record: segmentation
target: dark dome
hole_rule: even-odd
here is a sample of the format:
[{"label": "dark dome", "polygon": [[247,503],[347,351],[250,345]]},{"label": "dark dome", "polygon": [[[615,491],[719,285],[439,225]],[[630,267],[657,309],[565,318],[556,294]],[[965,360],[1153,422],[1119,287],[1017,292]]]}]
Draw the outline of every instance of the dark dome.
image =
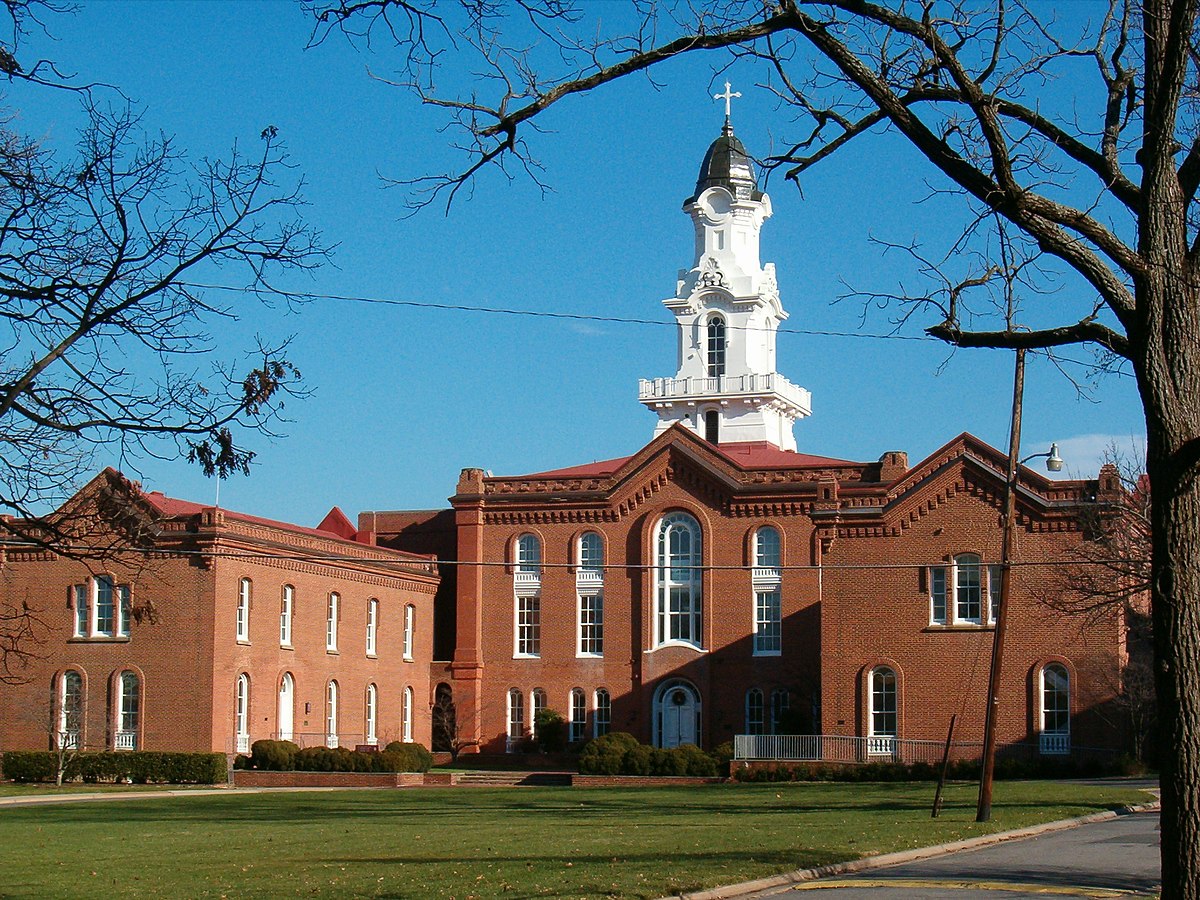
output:
[{"label": "dark dome", "polygon": [[738,187],[743,189],[741,196],[745,198],[747,190],[750,198],[757,200],[764,196],[758,189],[753,162],[727,120],[720,136],[712,143],[703,159],[694,193],[689,200],[694,200],[705,190],[714,186],[724,186],[735,198],[739,196]]}]

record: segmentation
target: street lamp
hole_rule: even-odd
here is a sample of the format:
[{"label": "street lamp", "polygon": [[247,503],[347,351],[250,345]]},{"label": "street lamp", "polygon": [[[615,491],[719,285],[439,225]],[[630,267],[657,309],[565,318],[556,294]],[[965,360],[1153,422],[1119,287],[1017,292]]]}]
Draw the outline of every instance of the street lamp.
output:
[{"label": "street lamp", "polygon": [[997,716],[999,707],[999,690],[1011,581],[1011,562],[1015,531],[1015,499],[1017,475],[1020,466],[1035,458],[1046,458],[1046,468],[1052,472],[1062,471],[1063,461],[1059,455],[1057,443],[1052,443],[1049,451],[1030,455],[1022,460],[1018,459],[1019,454],[1025,360],[1025,350],[1019,347],[1016,351],[1016,360],[1009,450],[1002,525],[1001,584],[993,641],[984,734],[983,763],[977,809],[977,823],[990,820],[996,745]]}]

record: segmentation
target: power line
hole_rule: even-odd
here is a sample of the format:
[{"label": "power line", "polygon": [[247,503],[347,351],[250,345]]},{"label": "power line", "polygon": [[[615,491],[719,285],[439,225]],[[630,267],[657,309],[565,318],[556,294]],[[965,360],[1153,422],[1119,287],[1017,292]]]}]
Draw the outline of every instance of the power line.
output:
[{"label": "power line", "polygon": [[[326,293],[287,291],[285,295],[306,300],[329,300],[362,304],[522,317],[662,327],[675,327],[676,323],[635,317],[611,316],[465,304],[454,304],[402,299]],[[781,327],[773,330],[778,334],[872,340],[931,342],[948,346],[944,340],[927,335],[906,335],[891,333],[805,329]],[[1106,368],[1095,363],[1055,354],[1053,360],[1096,370],[1101,370],[1124,377],[1133,377],[1132,373],[1119,369]],[[182,286],[201,289],[253,294],[262,293],[249,287],[190,282],[178,282]],[[728,330],[752,332],[772,330],[754,326],[739,326],[726,324]]]}]

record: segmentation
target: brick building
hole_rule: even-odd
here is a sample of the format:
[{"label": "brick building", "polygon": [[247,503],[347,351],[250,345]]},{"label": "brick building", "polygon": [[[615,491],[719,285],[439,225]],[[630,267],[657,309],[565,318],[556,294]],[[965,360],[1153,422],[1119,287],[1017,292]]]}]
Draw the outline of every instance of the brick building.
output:
[{"label": "brick building", "polygon": [[[243,753],[255,739],[282,737],[304,744],[358,745],[409,739],[429,744],[428,685],[436,572],[429,558],[364,544],[343,514],[335,508],[317,528],[305,528],[141,491],[110,468],[93,479],[65,508],[77,552],[97,557],[87,560],[9,545],[0,560],[0,589],[9,600],[28,603],[38,619],[36,657],[19,675],[22,683],[0,687],[0,748],[44,748],[58,740],[92,749],[207,750]],[[139,548],[101,553],[109,544]]]},{"label": "brick building", "polygon": [[[811,396],[775,370],[775,333],[785,317],[773,265],[759,263],[759,232],[772,207],[728,121],[703,161],[696,189],[683,205],[695,232],[695,258],[664,303],[678,321],[677,374],[640,381],[639,400],[659,417],[652,441],[631,457],[513,478],[465,468],[448,511],[363,514],[359,524],[385,545],[437,552],[446,572],[438,602],[444,635],[453,621],[452,655],[431,676],[456,703],[460,736],[496,753],[524,746],[539,709],[552,708],[567,717],[573,740],[620,729],[659,745],[715,745],[735,735],[798,731],[857,741],[856,756],[894,754],[899,741],[943,741],[951,714],[959,715],[958,740],[980,741],[1000,572],[1001,512],[1007,458],[966,433],[911,468],[902,451],[865,464],[798,453],[792,426],[811,412]],[[1123,746],[1117,706],[1126,651],[1121,611],[1089,619],[1065,615],[1046,604],[1062,586],[1065,561],[1085,537],[1080,522],[1119,497],[1117,473],[1105,470],[1097,481],[1052,481],[1022,467],[1017,495],[1017,541],[998,739],[1048,753]]]}]

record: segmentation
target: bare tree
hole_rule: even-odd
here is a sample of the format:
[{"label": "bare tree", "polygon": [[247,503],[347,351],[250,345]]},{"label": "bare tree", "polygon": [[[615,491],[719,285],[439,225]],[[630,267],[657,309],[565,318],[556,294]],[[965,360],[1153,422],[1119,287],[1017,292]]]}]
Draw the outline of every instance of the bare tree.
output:
[{"label": "bare tree", "polygon": [[[315,41],[337,28],[358,39],[394,41],[400,55],[400,78],[426,103],[446,110],[465,156],[460,170],[413,179],[415,205],[446,199],[487,169],[511,163],[537,174],[529,142],[540,114],[557,103],[638,73],[650,73],[677,57],[722,49],[723,59],[758,65],[763,87],[775,93],[791,137],[764,165],[793,181],[849,144],[888,131],[904,137],[931,167],[937,189],[960,194],[969,224],[958,243],[942,256],[940,279],[903,314],[933,316],[928,332],[958,347],[1024,348],[1045,352],[1081,342],[1098,349],[1100,362],[1127,360],[1137,378],[1147,421],[1156,685],[1161,718],[1164,898],[1200,898],[1200,284],[1200,138],[1197,16],[1200,0],[1117,0],[1058,19],[1050,6],[1033,7],[1019,0],[905,0],[885,6],[859,0],[773,0],[631,1],[624,16],[561,0],[315,0]],[[1027,330],[988,322],[994,275],[992,240],[1001,221],[1025,240],[1020,249],[1043,327]],[[438,95],[433,74],[451,64],[477,73],[467,95]],[[1049,294],[1038,274],[1074,276],[1080,289]]]},{"label": "bare tree", "polygon": [[[239,306],[214,300],[198,284],[220,267],[222,281],[243,277],[247,300],[289,301],[276,281],[280,273],[313,268],[328,255],[318,235],[300,219],[301,194],[274,127],[262,129],[260,146],[248,154],[236,147],[228,158],[188,161],[170,138],[148,132],[118,92],[96,85],[72,85],[46,60],[22,65],[19,41],[25,28],[71,7],[50,0],[4,0],[14,37],[0,41],[0,73],[32,84],[31,91],[66,89],[78,93],[83,124],[74,149],[49,147],[16,130],[14,115],[0,122],[0,540],[17,545],[34,543],[73,555],[90,552],[77,538],[91,526],[72,521],[61,507],[101,459],[118,463],[144,457],[186,458],[217,477],[248,471],[254,453],[242,444],[247,433],[271,433],[287,397],[301,392],[298,369],[286,358],[287,339],[262,339],[243,359],[220,357],[212,326],[239,314]],[[39,627],[30,609],[8,598],[0,601],[0,678],[13,677],[37,645]]]}]

